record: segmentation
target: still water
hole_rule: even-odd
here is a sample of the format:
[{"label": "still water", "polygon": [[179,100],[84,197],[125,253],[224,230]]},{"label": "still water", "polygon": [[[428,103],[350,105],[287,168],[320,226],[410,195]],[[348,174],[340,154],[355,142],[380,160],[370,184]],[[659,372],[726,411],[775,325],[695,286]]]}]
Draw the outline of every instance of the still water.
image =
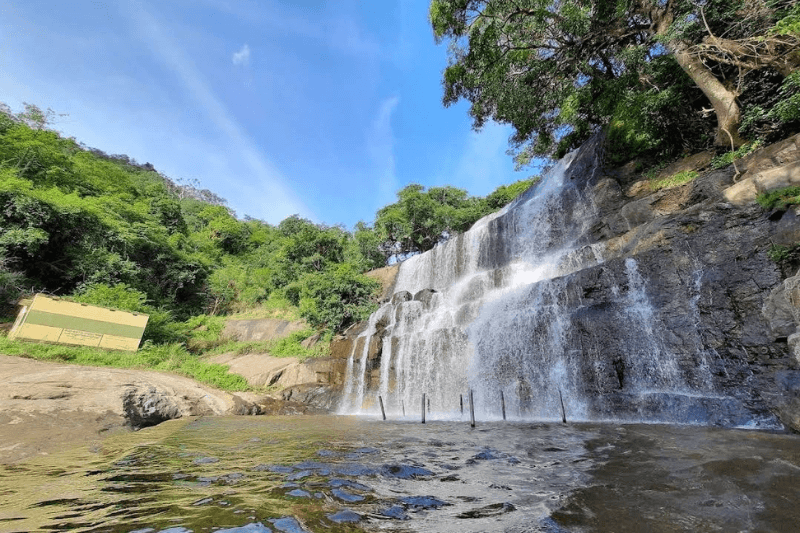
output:
[{"label": "still water", "polygon": [[68,450],[39,459],[0,467],[0,532],[44,531],[174,533],[223,531],[228,533],[377,531],[474,532],[527,532],[596,531],[611,532],[800,531],[800,436],[753,431],[662,425],[484,423],[473,429],[465,422],[385,422],[373,419],[327,416],[286,418],[270,417],[205,418],[175,421],[135,433],[111,436],[97,448]]}]

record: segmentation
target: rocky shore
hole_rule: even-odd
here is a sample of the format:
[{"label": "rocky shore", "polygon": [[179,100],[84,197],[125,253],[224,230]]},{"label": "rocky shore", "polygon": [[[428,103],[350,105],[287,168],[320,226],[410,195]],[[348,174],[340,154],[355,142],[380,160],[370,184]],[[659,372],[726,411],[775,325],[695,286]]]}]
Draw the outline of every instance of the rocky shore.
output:
[{"label": "rocky shore", "polygon": [[184,377],[144,370],[86,367],[46,362],[0,355],[0,380],[4,385],[0,391],[0,463],[10,463],[41,454],[46,454],[70,445],[91,445],[110,433],[133,430],[154,425],[169,419],[191,416],[242,414],[257,414],[263,411],[257,396],[251,393],[234,394],[214,389]]}]

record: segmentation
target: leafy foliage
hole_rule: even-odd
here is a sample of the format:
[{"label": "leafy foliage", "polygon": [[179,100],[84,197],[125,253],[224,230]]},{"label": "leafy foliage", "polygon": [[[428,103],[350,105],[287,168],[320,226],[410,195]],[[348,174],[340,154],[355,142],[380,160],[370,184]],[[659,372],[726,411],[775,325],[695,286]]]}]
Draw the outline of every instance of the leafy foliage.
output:
[{"label": "leafy foliage", "polygon": [[[373,231],[364,224],[353,234],[339,227],[328,227],[294,216],[275,227],[254,219],[239,220],[214,193],[203,193],[196,183],[184,189],[156,172],[151,165],[140,165],[125,156],[109,156],[97,150],[87,149],[47,129],[48,113],[31,106],[17,116],[4,107],[0,117],[0,283],[4,309],[8,307],[26,291],[44,291],[95,304],[150,314],[145,339],[158,344],[191,340],[191,328],[181,321],[205,313],[217,315],[255,307],[268,301],[292,305],[285,295],[297,287],[304,290],[305,309],[316,309],[314,323],[322,327],[337,327],[362,314],[356,310],[368,304],[353,299],[370,300],[372,284],[358,278],[361,272],[384,262]],[[339,302],[308,287],[310,276],[344,296]],[[299,305],[299,290],[294,290],[294,305]]]},{"label": "leafy foliage", "polygon": [[[111,155],[80,145],[46,128],[53,113],[30,105],[19,115],[0,105],[0,312],[10,314],[14,303],[26,294],[43,291],[81,302],[150,315],[141,350],[131,353],[0,340],[2,353],[85,364],[150,368],[180,373],[226,390],[243,390],[248,387],[242,378],[229,374],[224,366],[207,364],[197,355],[222,350],[242,353],[258,349],[278,356],[313,357],[327,352],[332,334],[368,317],[375,308],[379,283],[363,273],[384,264],[398,246],[391,244],[384,218],[374,228],[360,221],[353,232],[292,216],[275,226],[253,219],[240,220],[226,207],[223,199],[193,182],[178,185],[147,164],[141,165],[124,155]],[[486,198],[471,198],[462,190],[444,186],[426,191],[415,185],[400,192],[401,205],[386,206],[385,213],[408,231],[403,242],[418,251],[463,230],[481,216],[505,205],[530,185],[530,180],[500,187]],[[239,343],[223,340],[225,316],[305,320],[311,328],[269,343]],[[312,348],[303,347],[302,340],[319,331],[322,339]]]},{"label": "leafy foliage", "polygon": [[[779,73],[783,78],[800,63],[797,51],[800,40],[795,34],[797,11],[793,1],[779,0],[634,1],[630,0],[552,2],[545,0],[431,0],[430,18],[436,40],[449,42],[449,63],[443,75],[445,106],[467,99],[474,127],[481,128],[489,119],[512,125],[516,131],[511,140],[518,162],[523,164],[538,156],[558,156],[575,147],[600,127],[609,127],[613,158],[620,163],[642,154],[675,155],[710,144],[730,144],[728,131],[737,143],[740,110],[739,93],[728,80],[737,79],[738,88],[753,89],[759,72]],[[779,101],[791,100],[794,90],[789,82]]]},{"label": "leafy foliage", "polygon": [[297,302],[301,316],[313,326],[334,331],[342,331],[352,324],[365,319],[377,308],[375,297],[380,287],[378,282],[360,273],[351,265],[344,263],[331,268],[327,272],[305,274],[298,282]]},{"label": "leafy foliage", "polygon": [[397,193],[398,201],[379,210],[376,215],[375,230],[380,238],[380,249],[388,256],[404,257],[410,254],[424,252],[431,249],[438,243],[446,240],[454,234],[466,231],[480,218],[503,207],[531,186],[537,178],[532,178],[501,186],[485,198],[469,197],[465,190],[449,186],[425,188],[417,184],[408,185]]},{"label": "leafy foliage", "polygon": [[727,152],[712,159],[709,165],[712,169],[719,169],[731,164],[735,160],[739,159],[750,153],[751,153],[760,147],[761,143],[757,141],[750,143],[748,143],[733,151]]},{"label": "leafy foliage", "polygon": [[766,209],[784,209],[790,205],[800,205],[800,187],[794,186],[775,190],[767,193],[759,194],[756,199],[761,206]]}]

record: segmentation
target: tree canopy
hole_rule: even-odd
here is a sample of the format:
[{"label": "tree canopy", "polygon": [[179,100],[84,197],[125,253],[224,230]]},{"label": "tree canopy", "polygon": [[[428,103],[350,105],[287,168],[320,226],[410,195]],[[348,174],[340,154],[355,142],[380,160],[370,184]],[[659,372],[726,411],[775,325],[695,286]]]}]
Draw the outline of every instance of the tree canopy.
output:
[{"label": "tree canopy", "polygon": [[153,166],[85,147],[46,128],[53,113],[28,104],[24,112],[15,115],[6,107],[0,108],[0,314],[12,313],[15,301],[25,294],[42,291],[91,303],[147,313],[151,318],[144,338],[159,343],[184,341],[178,322],[203,314],[221,315],[262,305],[283,305],[292,307],[315,328],[339,331],[368,316],[375,306],[378,284],[363,273],[386,264],[389,257],[424,251],[455,232],[467,229],[477,218],[502,207],[531,184],[527,180],[501,187],[485,198],[469,197],[464,190],[448,187],[423,188],[412,184],[399,192],[399,201],[379,211],[374,228],[361,221],[352,232],[342,227],[318,224],[295,215],[274,226],[253,218],[238,219],[218,196],[195,182],[179,184],[158,173]]},{"label": "tree canopy", "polygon": [[[475,128],[479,128],[489,119],[513,125],[515,132],[511,141],[521,164],[538,155],[559,156],[586,139],[597,127],[608,126],[618,149],[630,156],[646,150],[677,151],[702,145],[705,137],[727,147],[741,145],[742,102],[751,82],[766,74],[785,79],[783,100],[795,96],[797,82],[791,79],[800,64],[798,22],[800,11],[795,2],[780,0],[579,0],[556,2],[547,0],[431,0],[430,17],[436,40],[449,42],[449,63],[443,75],[445,105],[468,99]],[[798,119],[787,112],[777,122]],[[716,126],[708,117],[716,116]]]},{"label": "tree canopy", "polygon": [[502,185],[486,197],[472,197],[464,190],[450,186],[426,188],[418,184],[410,184],[397,192],[398,201],[381,209],[377,213],[374,227],[380,241],[379,248],[387,258],[393,256],[401,258],[410,254],[419,253],[432,249],[437,243],[447,240],[452,235],[466,231],[478,219],[503,207],[532,185],[534,179],[524,179],[509,185]]}]

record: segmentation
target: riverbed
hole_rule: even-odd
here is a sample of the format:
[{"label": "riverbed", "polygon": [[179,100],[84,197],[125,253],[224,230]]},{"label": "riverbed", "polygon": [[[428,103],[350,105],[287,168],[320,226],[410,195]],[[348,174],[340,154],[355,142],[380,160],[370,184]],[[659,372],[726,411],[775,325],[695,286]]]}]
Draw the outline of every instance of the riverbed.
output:
[{"label": "riverbed", "polygon": [[463,421],[388,421],[360,417],[324,416],[316,417],[212,417],[172,421],[134,433],[114,435],[90,447],[78,447],[0,468],[0,532],[44,531],[174,533],[223,531],[228,533],[373,531],[470,532],[563,532],[796,531],[800,522],[800,437],[787,434],[690,426],[479,422],[475,429]]}]

